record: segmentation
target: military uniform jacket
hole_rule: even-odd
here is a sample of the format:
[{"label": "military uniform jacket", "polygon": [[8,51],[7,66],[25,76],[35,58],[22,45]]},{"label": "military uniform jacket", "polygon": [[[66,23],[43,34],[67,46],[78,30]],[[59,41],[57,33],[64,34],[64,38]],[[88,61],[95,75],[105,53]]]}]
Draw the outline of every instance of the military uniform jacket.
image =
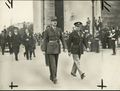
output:
[{"label": "military uniform jacket", "polygon": [[56,27],[56,29],[54,29],[51,27],[50,27],[46,29],[44,33],[44,37],[43,44],[44,45],[42,49],[42,51],[45,51],[47,55],[48,54],[59,54],[61,51],[60,40],[61,40],[63,47],[64,50],[66,46],[65,41],[63,37],[62,32],[60,28]]},{"label": "military uniform jacket", "polygon": [[68,44],[68,52],[71,52],[73,54],[83,54],[84,48],[84,44],[86,48],[88,47],[87,42],[85,38],[83,33],[78,33],[77,31],[73,31],[70,35],[69,37]]},{"label": "military uniform jacket", "polygon": [[117,40],[117,36],[116,32],[114,33],[112,33],[111,41],[112,39],[112,41],[116,41]]}]

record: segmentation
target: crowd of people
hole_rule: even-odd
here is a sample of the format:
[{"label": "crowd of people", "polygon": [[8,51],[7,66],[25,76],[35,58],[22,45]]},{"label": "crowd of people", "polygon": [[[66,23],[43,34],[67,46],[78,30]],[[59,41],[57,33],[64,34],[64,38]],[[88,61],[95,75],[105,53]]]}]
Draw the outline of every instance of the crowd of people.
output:
[{"label": "crowd of people", "polygon": [[[89,28],[90,30],[90,21],[88,17],[88,21],[87,21],[85,26],[81,27],[83,28],[83,31],[82,31],[87,42],[90,50],[90,52],[94,52],[99,53],[100,51],[100,47],[103,49],[113,49],[113,55],[117,54],[116,53],[116,49],[117,45],[119,48],[120,44],[120,30],[118,26],[111,26],[103,25],[101,18],[99,17],[98,21],[96,18],[95,21],[94,27],[95,31],[94,35],[90,33]],[[66,44],[69,38],[69,34],[70,36],[71,32],[65,31],[63,34],[66,42]]]},{"label": "crowd of people", "polygon": [[[2,54],[3,56],[5,52],[10,52],[8,53],[13,54],[14,52],[15,58],[16,62],[17,61],[19,60],[18,56],[21,44],[22,45],[23,45],[25,49],[24,56],[25,56],[27,60],[32,60],[32,54],[35,58],[36,41],[36,37],[33,33],[33,32],[30,31],[29,28],[24,28],[24,30],[23,34],[20,34],[20,29],[17,27],[13,27],[12,30],[10,30],[6,28],[3,28],[5,29],[1,32],[0,37],[0,43]],[[9,50],[6,50],[7,49]]]},{"label": "crowd of people", "polygon": [[[120,31],[119,27],[115,28],[114,26],[104,26],[100,17],[99,17],[98,21],[97,19],[94,19],[94,30],[95,28],[94,34],[91,34],[90,31],[90,24],[91,22],[89,18],[87,18],[87,21],[85,27],[82,22],[75,22],[74,25],[73,30],[70,32],[66,31],[62,31],[60,27],[59,29],[57,26],[57,18],[55,17],[51,19],[51,25],[46,27],[46,29],[42,34],[38,33],[34,33],[33,28],[33,26],[27,27],[29,26],[25,27],[25,26],[21,29],[18,28],[13,26],[11,29],[5,28],[4,29],[1,33],[0,36],[0,43],[2,55],[4,55],[5,51],[6,51],[6,47],[8,47],[10,55],[14,53],[15,57],[16,62],[17,61],[19,60],[18,56],[20,48],[20,45],[23,45],[25,50],[23,55],[25,56],[27,60],[32,60],[32,57],[36,57],[35,51],[36,47],[37,46],[41,46],[41,50],[44,52],[45,56],[46,65],[49,66],[50,70],[50,80],[54,83],[56,84],[57,82],[57,67],[59,55],[61,52],[61,48],[60,46],[62,41],[62,48],[64,52],[68,51],[68,55],[70,56],[72,54],[74,62],[71,73],[72,76],[76,76],[77,69],[79,73],[82,80],[85,76],[85,73],[81,71],[80,67],[80,63],[79,61],[81,57],[81,56],[84,52],[85,49],[87,51],[99,53],[100,51],[100,49],[101,45],[103,49],[104,49],[108,48],[113,50],[113,54],[111,55],[116,55],[116,45],[119,45],[120,43]],[[61,39],[61,43],[60,41]]]}]

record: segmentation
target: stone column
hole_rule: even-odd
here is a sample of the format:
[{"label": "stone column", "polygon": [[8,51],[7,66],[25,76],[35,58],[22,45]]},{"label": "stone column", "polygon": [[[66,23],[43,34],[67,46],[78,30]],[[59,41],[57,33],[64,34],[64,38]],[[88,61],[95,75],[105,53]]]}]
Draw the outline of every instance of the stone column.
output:
[{"label": "stone column", "polygon": [[100,0],[96,0],[95,3],[95,16],[97,20],[100,15],[101,18],[101,1]]},{"label": "stone column", "polygon": [[[72,31],[72,29],[74,22],[79,21],[81,21],[83,24],[84,26],[86,24],[87,18],[88,17],[89,17],[91,22],[90,27],[91,25],[90,30],[91,34],[92,32],[92,1],[91,0],[89,1],[64,1],[64,30],[67,31]],[[98,0],[99,1],[95,1],[95,17],[99,18],[97,17],[101,16],[101,8],[100,1]]]},{"label": "stone column", "polygon": [[36,1],[38,0],[34,1],[33,2],[33,18],[34,28],[34,32],[37,33],[42,33],[43,29],[43,1],[41,0]]},{"label": "stone column", "polygon": [[45,30],[46,26],[50,25],[51,19],[51,17],[55,16],[55,1],[53,0],[44,0],[44,28]]},{"label": "stone column", "polygon": [[84,26],[86,24],[87,18],[88,16],[92,22],[92,9],[91,5],[92,7],[92,2],[90,1],[64,1],[64,30],[67,31],[72,31],[72,29],[74,22],[79,21],[81,21],[83,24]]}]

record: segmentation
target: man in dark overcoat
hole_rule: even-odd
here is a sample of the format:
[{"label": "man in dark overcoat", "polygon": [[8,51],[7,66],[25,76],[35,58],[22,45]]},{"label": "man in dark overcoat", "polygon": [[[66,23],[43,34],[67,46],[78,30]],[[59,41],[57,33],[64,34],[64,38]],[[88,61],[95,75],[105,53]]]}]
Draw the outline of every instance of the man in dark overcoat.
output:
[{"label": "man in dark overcoat", "polygon": [[4,55],[4,52],[6,44],[6,36],[4,31],[3,30],[0,36],[0,42],[2,51],[2,55]]},{"label": "man in dark overcoat", "polygon": [[12,44],[13,50],[13,52],[15,56],[15,60],[18,61],[18,56],[21,42],[20,34],[19,36],[18,32],[18,28],[15,28],[14,31],[13,40]]}]

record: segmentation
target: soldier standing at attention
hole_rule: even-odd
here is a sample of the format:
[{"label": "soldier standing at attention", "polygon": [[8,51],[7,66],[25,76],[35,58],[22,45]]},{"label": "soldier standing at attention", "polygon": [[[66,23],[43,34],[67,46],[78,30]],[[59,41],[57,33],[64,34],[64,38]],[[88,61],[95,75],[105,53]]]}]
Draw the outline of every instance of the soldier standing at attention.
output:
[{"label": "soldier standing at attention", "polygon": [[49,61],[50,77],[50,79],[55,85],[57,82],[57,71],[58,59],[60,52],[61,48],[60,47],[60,40],[61,40],[63,47],[63,51],[65,51],[65,49],[66,45],[62,34],[62,30],[61,29],[57,27],[57,17],[53,17],[51,20],[51,26],[45,30],[44,35],[44,46],[45,44],[44,49],[41,50],[45,51],[46,56],[47,54],[48,60],[46,61]]},{"label": "soldier standing at attention", "polygon": [[83,31],[82,28],[82,23],[80,22],[75,22],[74,24],[75,26],[73,32],[70,34],[68,44],[68,53],[69,51],[68,55],[70,56],[72,54],[74,62],[71,73],[71,75],[76,77],[76,75],[77,69],[79,73],[82,80],[85,76],[85,73],[82,72],[80,66],[80,61],[79,61],[81,57],[82,53],[83,55],[84,46],[83,46],[84,44],[88,52],[89,50],[88,45],[85,38],[84,37]]},{"label": "soldier standing at attention", "polygon": [[112,44],[111,42],[112,46],[113,54],[111,55],[116,55],[116,43],[115,43],[117,39],[116,31],[113,27],[112,31],[111,36],[110,34],[111,40]]}]

